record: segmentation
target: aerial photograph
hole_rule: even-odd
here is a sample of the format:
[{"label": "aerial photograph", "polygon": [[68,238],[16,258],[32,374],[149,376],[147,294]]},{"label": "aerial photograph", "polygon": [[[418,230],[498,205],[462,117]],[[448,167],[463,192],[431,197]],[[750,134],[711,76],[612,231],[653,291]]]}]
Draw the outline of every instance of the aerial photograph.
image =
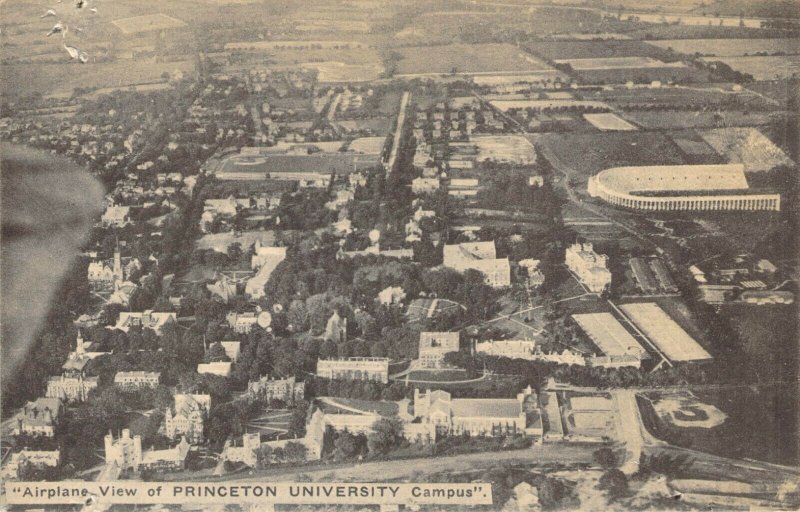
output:
[{"label": "aerial photograph", "polygon": [[0,0],[0,378],[0,511],[215,512],[682,511],[799,510],[800,496],[800,0]]}]

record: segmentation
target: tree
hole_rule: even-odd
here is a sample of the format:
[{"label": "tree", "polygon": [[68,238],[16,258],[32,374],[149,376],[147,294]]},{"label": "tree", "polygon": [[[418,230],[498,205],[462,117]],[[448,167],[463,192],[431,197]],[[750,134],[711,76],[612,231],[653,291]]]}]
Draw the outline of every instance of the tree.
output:
[{"label": "tree", "polygon": [[396,415],[389,418],[382,418],[376,421],[373,426],[373,431],[368,437],[368,448],[371,456],[376,456],[385,455],[402,444],[405,439],[403,433],[404,428],[401,420]]},{"label": "tree", "polygon": [[357,445],[355,436],[346,430],[339,433],[334,443],[334,458],[338,461],[343,461],[351,459],[356,455],[358,447]]},{"label": "tree", "polygon": [[227,355],[225,349],[221,343],[217,342],[210,346],[204,357],[205,362],[210,363],[208,362],[230,361],[230,359]]},{"label": "tree", "polygon": [[238,242],[232,242],[227,248],[227,255],[231,262],[238,262],[243,254],[243,250],[241,244]]},{"label": "tree", "polygon": [[304,462],[307,457],[307,448],[305,445],[298,442],[288,442],[284,447],[284,457],[287,462],[295,463]]},{"label": "tree", "polygon": [[263,444],[256,450],[256,469],[263,469],[271,464],[273,455],[273,450],[269,445]]},{"label": "tree", "polygon": [[608,491],[609,495],[613,500],[622,497],[628,494],[628,480],[625,474],[618,469],[610,469],[600,477],[598,484],[599,489]]},{"label": "tree", "polygon": [[616,467],[618,463],[617,457],[614,451],[609,447],[603,447],[593,452],[593,460],[600,466],[605,469],[610,469]]}]

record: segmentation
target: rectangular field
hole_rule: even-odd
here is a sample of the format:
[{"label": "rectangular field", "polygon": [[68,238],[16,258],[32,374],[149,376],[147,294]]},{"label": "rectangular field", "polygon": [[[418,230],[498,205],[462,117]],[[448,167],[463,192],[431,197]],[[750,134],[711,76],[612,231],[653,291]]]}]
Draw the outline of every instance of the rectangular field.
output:
[{"label": "rectangular field", "polygon": [[733,57],[737,56],[754,55],[761,52],[768,54],[780,53],[791,54],[800,54],[800,38],[777,38],[775,39],[683,39],[651,41],[647,43],[666,50],[671,48],[678,53],[693,55],[697,53],[706,56]]},{"label": "rectangular field", "polygon": [[524,45],[525,49],[538,57],[551,60],[558,59],[575,59],[621,57],[641,57],[664,58],[669,57],[669,53],[665,50],[649,45],[644,41],[624,40],[593,40],[589,41],[541,41],[531,42]]},{"label": "rectangular field", "polygon": [[657,304],[653,303],[640,303],[636,304],[627,304],[620,306],[622,310],[643,333],[672,361],[690,361],[711,359],[711,355],[701,346]]},{"label": "rectangular field", "polygon": [[590,114],[583,114],[584,119],[602,131],[634,131],[638,129],[635,126],[631,124],[612,113],[596,113]]},{"label": "rectangular field", "polygon": [[488,74],[502,72],[533,72],[552,69],[545,63],[510,44],[454,44],[441,46],[396,48],[396,50],[402,57],[398,64],[397,73],[401,75],[430,74],[464,74],[481,73]]},{"label": "rectangular field", "polygon": [[490,103],[495,107],[505,112],[511,109],[532,109],[536,110],[566,108],[588,108],[609,109],[607,104],[599,101],[583,100],[568,100],[558,99],[530,100],[522,99],[520,100],[491,100]]},{"label": "rectangular field", "polygon": [[152,31],[165,30],[185,27],[186,23],[180,20],[161,13],[151,14],[126,18],[115,20],[111,22],[125,34],[134,34]]},{"label": "rectangular field", "polygon": [[623,69],[630,68],[680,68],[686,66],[681,62],[666,63],[649,57],[630,56],[630,57],[581,58],[571,59],[561,59],[553,61],[559,64],[567,64],[577,71],[594,70]]},{"label": "rectangular field", "polygon": [[784,56],[749,56],[727,57],[708,57],[701,59],[706,62],[720,61],[737,71],[751,75],[757,80],[770,80],[778,78],[789,78],[796,74],[800,73],[800,55],[788,55]]},{"label": "rectangular field", "polygon": [[536,159],[536,154],[533,145],[525,138],[521,136],[507,135],[505,136],[479,136],[473,137],[472,141],[478,148],[478,155],[477,160],[482,161],[491,159],[495,161],[529,165],[534,163]]}]

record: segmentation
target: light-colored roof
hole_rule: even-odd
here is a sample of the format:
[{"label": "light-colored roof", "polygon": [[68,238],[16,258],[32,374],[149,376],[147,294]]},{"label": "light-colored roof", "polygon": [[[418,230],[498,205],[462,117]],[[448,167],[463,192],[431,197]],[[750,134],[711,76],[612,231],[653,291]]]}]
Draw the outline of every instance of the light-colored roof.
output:
[{"label": "light-colored roof", "polygon": [[646,351],[624,328],[620,322],[610,313],[593,313],[589,314],[576,314],[572,317],[606,356],[618,356],[631,355],[641,358],[645,355]]},{"label": "light-colored roof", "polygon": [[744,172],[744,166],[737,164],[726,164],[724,165],[678,165],[656,166],[617,167],[604,170],[594,176],[596,180],[607,188],[617,192],[633,194],[647,192],[674,191],[672,192],[732,190],[748,190],[748,185]]},{"label": "light-colored roof", "polygon": [[197,369],[197,373],[203,374],[204,373],[217,375],[226,377],[230,375],[232,362],[212,362],[210,363],[199,363]]},{"label": "light-colored roof", "polygon": [[701,346],[657,304],[653,303],[622,304],[621,308],[655,345],[672,361],[686,361],[711,359],[711,355]]},{"label": "light-colored roof", "polygon": [[471,417],[502,418],[518,418],[522,411],[520,402],[515,399],[455,399],[451,401],[451,408],[453,417],[460,417],[464,418]]}]

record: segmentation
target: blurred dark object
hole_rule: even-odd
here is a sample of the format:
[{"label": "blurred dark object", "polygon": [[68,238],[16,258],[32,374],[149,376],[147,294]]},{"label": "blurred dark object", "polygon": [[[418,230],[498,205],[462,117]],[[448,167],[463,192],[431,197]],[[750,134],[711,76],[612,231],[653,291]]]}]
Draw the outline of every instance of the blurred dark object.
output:
[{"label": "blurred dark object", "polygon": [[68,159],[30,148],[0,143],[1,198],[0,215],[2,234],[0,241],[0,316],[2,337],[0,342],[3,386],[14,375],[20,363],[27,355],[36,334],[49,309],[53,294],[66,270],[77,255],[93,224],[95,216],[103,211],[103,188],[95,179]]}]

